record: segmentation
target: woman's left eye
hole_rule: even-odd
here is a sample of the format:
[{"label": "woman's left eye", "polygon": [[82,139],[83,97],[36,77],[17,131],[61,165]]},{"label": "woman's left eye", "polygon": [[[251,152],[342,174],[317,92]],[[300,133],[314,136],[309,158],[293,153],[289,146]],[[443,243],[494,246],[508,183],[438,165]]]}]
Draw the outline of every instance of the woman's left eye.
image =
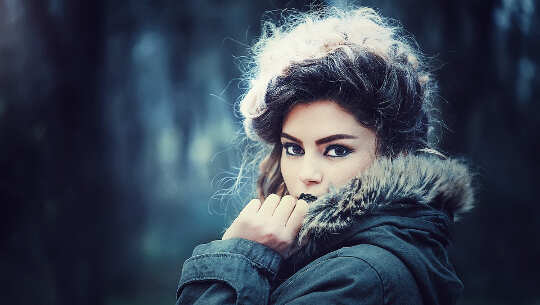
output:
[{"label": "woman's left eye", "polygon": [[333,144],[335,145],[330,145],[326,148],[325,155],[332,157],[344,157],[348,155],[353,152],[353,150],[341,145],[337,145]]},{"label": "woman's left eye", "polygon": [[282,145],[287,155],[294,156],[299,156],[303,154],[304,152],[302,148],[297,144],[291,143],[284,143]]}]

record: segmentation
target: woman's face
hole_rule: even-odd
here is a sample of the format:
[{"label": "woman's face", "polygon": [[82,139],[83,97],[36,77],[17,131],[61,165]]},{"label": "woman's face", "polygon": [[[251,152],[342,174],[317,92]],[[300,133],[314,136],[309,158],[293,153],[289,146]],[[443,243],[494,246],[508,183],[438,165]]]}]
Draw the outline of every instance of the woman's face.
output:
[{"label": "woman's face", "polygon": [[330,100],[319,100],[306,104],[301,104],[294,106],[285,118],[282,128],[281,141],[283,148],[281,158],[281,172],[288,190],[291,195],[298,198],[301,193],[307,193],[318,196],[328,193],[330,184],[336,187],[341,187],[369,166],[375,158],[375,133],[357,122],[353,115],[342,108],[336,103]]}]

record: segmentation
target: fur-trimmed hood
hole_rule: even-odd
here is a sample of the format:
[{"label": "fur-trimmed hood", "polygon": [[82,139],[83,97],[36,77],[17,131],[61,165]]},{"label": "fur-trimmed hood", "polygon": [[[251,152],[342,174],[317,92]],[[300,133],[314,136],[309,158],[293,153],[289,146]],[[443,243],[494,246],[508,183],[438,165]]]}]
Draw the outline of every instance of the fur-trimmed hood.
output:
[{"label": "fur-trimmed hood", "polygon": [[[392,159],[379,158],[366,170],[339,189],[335,189],[311,203],[298,237],[298,246],[292,255],[286,259],[277,278],[278,283],[311,262],[325,254],[341,248],[367,244],[384,249],[398,258],[412,274],[425,304],[449,305],[455,303],[463,288],[463,284],[455,272],[447,253],[447,248],[451,240],[450,234],[452,223],[463,213],[471,209],[474,202],[474,196],[471,184],[471,174],[464,162],[454,159],[443,159],[433,154],[409,154]],[[385,270],[391,274],[395,270]]]},{"label": "fur-trimmed hood", "polygon": [[462,161],[454,159],[443,159],[436,155],[423,153],[416,155],[402,155],[393,159],[385,158],[378,158],[368,169],[353,179],[346,185],[338,189],[333,189],[328,193],[310,204],[309,209],[298,237],[300,244],[306,238],[311,241],[316,241],[319,237],[339,233],[346,230],[366,213],[393,206],[408,204],[428,206],[444,212],[453,220],[459,219],[460,215],[472,208],[474,204],[474,193],[471,184],[471,174],[467,166]]}]

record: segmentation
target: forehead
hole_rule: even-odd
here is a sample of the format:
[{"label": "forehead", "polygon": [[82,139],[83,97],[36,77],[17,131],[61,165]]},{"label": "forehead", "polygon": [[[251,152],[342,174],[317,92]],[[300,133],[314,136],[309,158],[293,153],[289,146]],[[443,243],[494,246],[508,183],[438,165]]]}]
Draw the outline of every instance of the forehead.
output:
[{"label": "forehead", "polygon": [[331,100],[317,100],[317,101],[295,105],[286,116],[282,128],[282,132],[287,133],[296,137],[315,138],[319,138],[334,134],[348,134],[360,136],[366,132],[367,128],[358,123],[353,115]]}]

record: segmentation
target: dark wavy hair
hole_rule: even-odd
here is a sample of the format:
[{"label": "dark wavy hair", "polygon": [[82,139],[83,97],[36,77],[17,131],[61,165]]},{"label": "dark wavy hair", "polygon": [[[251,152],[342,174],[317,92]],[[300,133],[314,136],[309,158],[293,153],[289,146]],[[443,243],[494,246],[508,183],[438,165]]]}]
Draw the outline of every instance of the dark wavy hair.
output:
[{"label": "dark wavy hair", "polygon": [[355,116],[358,122],[376,133],[377,145],[377,155],[394,156],[399,153],[413,151],[430,146],[430,133],[433,122],[431,106],[424,98],[424,89],[418,78],[417,71],[405,65],[401,66],[390,65],[377,54],[361,52],[352,60],[340,49],[322,58],[291,65],[286,74],[275,78],[269,83],[265,97],[266,111],[258,117],[253,119],[252,126],[255,132],[260,138],[269,143],[279,143],[282,123],[291,108],[297,104],[324,99],[333,101]]},{"label": "dark wavy hair", "polygon": [[413,153],[421,149],[433,149],[436,145],[435,127],[439,121],[435,117],[434,97],[437,85],[430,72],[429,68],[413,40],[409,37],[393,22],[380,16],[373,9],[363,8],[347,11],[332,8],[326,10],[297,15],[280,27],[267,23],[262,37],[254,47],[254,69],[249,75],[251,87],[240,103],[240,110],[244,117],[244,127],[248,136],[269,146],[270,150],[259,163],[259,175],[256,186],[259,197],[263,198],[271,193],[286,194],[287,190],[281,177],[280,164],[281,151],[280,136],[284,118],[295,105],[320,100],[332,100],[354,116],[360,124],[374,131],[376,135],[376,155],[391,158],[403,153]]}]

